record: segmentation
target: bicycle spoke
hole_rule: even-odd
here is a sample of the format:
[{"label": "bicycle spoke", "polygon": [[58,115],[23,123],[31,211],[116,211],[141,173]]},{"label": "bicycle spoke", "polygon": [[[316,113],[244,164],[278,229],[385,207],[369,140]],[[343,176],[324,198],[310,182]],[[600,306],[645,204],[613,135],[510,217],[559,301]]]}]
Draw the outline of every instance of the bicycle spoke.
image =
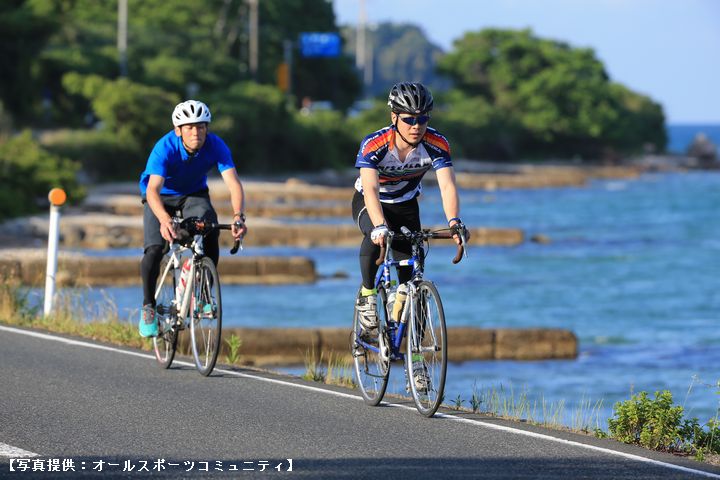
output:
[{"label": "bicycle spoke", "polygon": [[354,309],[352,329],[350,341],[351,353],[353,358],[355,374],[361,393],[366,403],[374,406],[380,403],[387,387],[389,372],[389,361],[381,356],[380,351],[381,347],[378,335],[382,332],[386,324],[385,291],[379,288],[377,299],[377,307],[379,319],[378,329],[369,335],[374,335],[372,341],[363,337],[363,330],[360,324],[358,310]]},{"label": "bicycle spoke", "polygon": [[202,375],[208,376],[215,366],[220,347],[221,325],[221,307],[219,278],[214,265],[210,259],[204,257],[198,265],[198,270],[193,287],[193,300],[190,314],[191,318],[191,329],[192,345],[196,366]]},{"label": "bicycle spoke", "polygon": [[175,356],[177,345],[177,332],[171,328],[175,320],[175,309],[174,305],[175,289],[175,269],[172,268],[171,262],[169,256],[162,261],[160,269],[161,274],[156,289],[156,305],[155,309],[161,331],[159,335],[153,338],[153,347],[156,358],[163,368],[169,368]]},{"label": "bicycle spoke", "polygon": [[445,378],[447,365],[446,350],[446,329],[444,315],[440,298],[435,286],[430,281],[421,281],[417,288],[416,306],[410,327],[408,343],[408,357],[406,363],[407,372],[410,389],[418,411],[425,416],[432,416],[440,405],[444,392]]}]

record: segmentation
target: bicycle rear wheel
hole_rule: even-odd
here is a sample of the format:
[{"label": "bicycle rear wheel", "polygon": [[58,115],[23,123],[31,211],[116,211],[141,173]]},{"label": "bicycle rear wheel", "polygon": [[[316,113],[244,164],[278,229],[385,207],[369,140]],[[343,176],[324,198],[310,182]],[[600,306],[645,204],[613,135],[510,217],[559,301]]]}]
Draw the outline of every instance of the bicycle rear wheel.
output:
[{"label": "bicycle rear wheel", "polygon": [[201,375],[207,376],[211,373],[216,363],[221,344],[222,307],[219,277],[214,263],[208,257],[204,257],[197,263],[190,306],[191,343],[196,366]]},{"label": "bicycle rear wheel", "polygon": [[176,308],[174,303],[176,279],[176,269],[170,267],[165,274],[170,258],[166,257],[161,264],[155,300],[157,304],[155,308],[160,330],[159,335],[153,338],[153,347],[156,358],[163,368],[169,368],[173,361],[177,349],[178,333],[176,328],[173,328],[175,324]]},{"label": "bicycle rear wheel", "polygon": [[[355,374],[363,399],[368,405],[375,406],[380,403],[386,391],[389,375],[390,364],[389,359],[389,344],[385,332],[385,328],[387,324],[387,314],[385,306],[386,296],[384,289],[378,287],[377,302],[377,307],[379,324],[377,332],[362,335],[363,330],[359,320],[359,314],[355,307],[354,312],[350,344],[354,365]],[[378,332],[382,332],[382,343]],[[358,290],[358,298],[362,294]]]},{"label": "bicycle rear wheel", "polygon": [[409,385],[417,410],[422,414],[430,418],[436,412],[443,400],[447,365],[447,334],[444,313],[439,293],[433,283],[429,281],[423,281],[418,284],[413,307],[413,314],[410,321],[407,343],[406,367]]}]

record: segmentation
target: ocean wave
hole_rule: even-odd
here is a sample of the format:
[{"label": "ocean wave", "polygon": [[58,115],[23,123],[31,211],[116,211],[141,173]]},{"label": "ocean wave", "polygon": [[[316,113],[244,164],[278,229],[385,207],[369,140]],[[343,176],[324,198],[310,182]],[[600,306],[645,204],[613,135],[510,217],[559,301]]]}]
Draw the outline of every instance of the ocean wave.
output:
[{"label": "ocean wave", "polygon": [[628,338],[621,335],[597,335],[583,340],[585,342],[589,344],[596,345],[627,345],[631,344],[636,343]]}]

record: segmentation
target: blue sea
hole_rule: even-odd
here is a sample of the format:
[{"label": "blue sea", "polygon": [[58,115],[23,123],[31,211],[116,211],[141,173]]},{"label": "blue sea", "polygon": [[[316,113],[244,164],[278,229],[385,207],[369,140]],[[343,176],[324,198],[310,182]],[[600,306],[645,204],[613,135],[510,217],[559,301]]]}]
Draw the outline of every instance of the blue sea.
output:
[{"label": "blue sea", "polygon": [[[647,174],[636,180],[595,181],[584,187],[553,189],[461,192],[463,217],[468,226],[521,227],[528,237],[543,233],[552,241],[548,244],[525,243],[516,247],[474,247],[459,265],[450,264],[454,248],[437,244],[428,253],[427,276],[436,282],[443,299],[449,326],[471,326],[489,328],[555,327],[573,330],[580,340],[579,357],[573,360],[535,361],[475,361],[449,365],[445,401],[462,400],[467,407],[473,392],[501,389],[517,401],[524,396],[538,410],[533,417],[542,421],[542,405],[564,405],[564,422],[572,423],[571,415],[588,414],[596,404],[597,423],[603,430],[616,402],[628,399],[633,392],[671,390],[676,404],[684,405],[687,415],[705,422],[718,413],[720,402],[720,258],[720,172],[697,172],[680,174]],[[322,278],[316,284],[284,286],[223,286],[225,326],[279,327],[349,327],[355,290],[359,282],[357,248],[247,248],[242,255],[299,255],[312,257]],[[134,322],[141,297],[139,286],[88,292],[92,300],[116,303],[121,316]],[[427,188],[421,206],[425,225],[443,222],[438,189]],[[399,392],[404,386],[400,365],[390,385]],[[98,253],[138,255],[139,249]],[[334,278],[337,272],[347,274],[346,278]]]},{"label": "blue sea", "polygon": [[715,146],[720,147],[720,124],[671,124],[666,127],[668,138],[667,152],[678,154],[684,154],[695,138],[699,134],[704,134]]}]

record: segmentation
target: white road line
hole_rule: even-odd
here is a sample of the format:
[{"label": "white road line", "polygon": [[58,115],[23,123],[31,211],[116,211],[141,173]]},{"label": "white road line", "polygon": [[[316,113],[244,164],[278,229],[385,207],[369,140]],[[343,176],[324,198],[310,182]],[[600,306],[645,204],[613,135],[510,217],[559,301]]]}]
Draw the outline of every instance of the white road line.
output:
[{"label": "white road line", "polygon": [[[610,449],[559,438],[548,435],[472,419],[464,418],[438,412],[435,416],[462,423],[502,431],[509,433],[536,438],[621,457],[632,460],[715,479],[720,479],[720,475],[653,459]],[[63,343],[113,352],[155,360],[154,355],[124,350],[117,348],[80,341],[37,332],[29,331],[0,325],[0,330]],[[226,369],[216,368],[215,372],[254,380],[283,385],[354,400],[363,400],[360,396],[282,380],[253,375]],[[408,410],[415,411],[414,407],[403,405],[383,402],[385,405]],[[195,363],[179,361],[175,361],[176,364],[193,367]],[[18,449],[14,450],[27,453],[33,456],[38,455]],[[0,457],[2,454],[4,444],[0,443]],[[6,446],[11,449],[14,447]]]},{"label": "white road line", "polygon": [[9,458],[28,458],[40,456],[38,454],[31,452],[9,445],[0,442],[0,457]]}]

